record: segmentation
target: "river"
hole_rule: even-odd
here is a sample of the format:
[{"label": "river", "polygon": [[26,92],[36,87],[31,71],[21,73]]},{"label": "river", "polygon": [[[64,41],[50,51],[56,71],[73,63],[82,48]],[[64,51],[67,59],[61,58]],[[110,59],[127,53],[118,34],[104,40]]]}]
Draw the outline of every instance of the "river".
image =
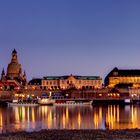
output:
[{"label": "river", "polygon": [[128,105],[122,106],[116,105],[98,106],[94,106],[70,105],[68,106],[49,106],[27,107],[1,107],[0,110],[0,133],[4,133],[22,131],[27,131],[29,132],[34,131],[38,131],[44,129],[117,129],[136,128],[140,128],[140,106],[136,105]]}]

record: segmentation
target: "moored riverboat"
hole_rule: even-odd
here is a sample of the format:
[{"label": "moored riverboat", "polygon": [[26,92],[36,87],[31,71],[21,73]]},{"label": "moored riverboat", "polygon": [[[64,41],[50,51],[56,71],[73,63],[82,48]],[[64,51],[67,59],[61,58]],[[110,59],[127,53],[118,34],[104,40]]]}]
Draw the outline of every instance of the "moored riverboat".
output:
[{"label": "moored riverboat", "polygon": [[38,100],[38,104],[43,105],[54,105],[55,103],[55,99],[47,98],[39,98]]},{"label": "moored riverboat", "polygon": [[11,102],[7,102],[7,104],[9,107],[14,106],[38,106],[38,103],[32,102],[24,102],[20,100],[14,100]]},{"label": "moored riverboat", "polygon": [[66,100],[61,100],[60,102],[60,100],[56,100],[55,105],[92,105],[93,101],[82,101],[72,100],[68,101]]}]

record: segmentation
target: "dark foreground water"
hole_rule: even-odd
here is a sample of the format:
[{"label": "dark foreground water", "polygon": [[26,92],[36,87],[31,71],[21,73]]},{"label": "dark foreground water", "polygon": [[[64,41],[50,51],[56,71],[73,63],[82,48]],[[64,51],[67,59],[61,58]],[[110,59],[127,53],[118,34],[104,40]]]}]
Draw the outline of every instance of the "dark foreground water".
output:
[{"label": "dark foreground water", "polygon": [[38,131],[42,129],[117,129],[136,128],[140,128],[140,106],[128,106],[130,105],[122,106],[117,105],[99,106],[82,106],[78,105],[80,106],[50,106],[28,107],[14,107],[0,108],[0,133],[14,132],[19,131]]}]

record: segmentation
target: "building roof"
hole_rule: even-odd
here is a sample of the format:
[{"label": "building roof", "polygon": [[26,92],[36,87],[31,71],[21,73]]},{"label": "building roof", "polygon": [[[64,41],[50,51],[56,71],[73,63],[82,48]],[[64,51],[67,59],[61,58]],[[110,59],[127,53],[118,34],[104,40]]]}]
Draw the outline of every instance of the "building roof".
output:
[{"label": "building roof", "polygon": [[47,76],[42,78],[45,80],[60,80],[61,78],[61,76]]},{"label": "building roof", "polygon": [[30,80],[28,84],[31,85],[41,85],[41,80],[43,79],[39,78],[35,78],[35,79]]},{"label": "building roof", "polygon": [[76,79],[81,80],[100,80],[102,79],[98,76],[83,76],[71,75],[67,75],[65,76],[47,76],[42,78],[45,80],[63,80],[67,79],[71,76],[72,76]]},{"label": "building roof", "polygon": [[109,74],[110,76],[114,76],[114,72],[118,73],[115,75],[117,76],[140,76],[140,69],[119,69],[115,67]]},{"label": "building roof", "polygon": [[120,76],[140,76],[140,70],[120,70],[118,71]]},{"label": "building roof", "polygon": [[8,86],[12,85],[16,87],[19,87],[21,85],[15,80],[11,80],[1,81],[0,79],[0,85],[10,85]]},{"label": "building roof", "polygon": [[77,79],[82,80],[101,80],[101,77],[97,76],[77,76]]}]

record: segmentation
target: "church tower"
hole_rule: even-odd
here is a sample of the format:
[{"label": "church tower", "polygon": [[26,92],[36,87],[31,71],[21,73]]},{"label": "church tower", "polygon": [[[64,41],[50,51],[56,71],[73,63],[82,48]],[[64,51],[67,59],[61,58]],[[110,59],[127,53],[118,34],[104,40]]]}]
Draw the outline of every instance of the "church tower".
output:
[{"label": "church tower", "polygon": [[26,80],[26,72],[24,70],[23,79],[26,83],[27,78]]},{"label": "church tower", "polygon": [[9,79],[16,79],[14,80],[18,79],[19,75],[19,72],[21,75],[22,71],[22,67],[21,64],[18,63],[17,52],[15,49],[13,50],[11,56],[12,54],[11,58],[11,62],[8,64],[6,78]]},{"label": "church tower", "polygon": [[4,68],[3,69],[1,75],[1,81],[2,81],[6,80]]},{"label": "church tower", "polygon": [[23,85],[26,85],[27,83],[26,72],[24,70],[23,79]]},{"label": "church tower", "polygon": [[17,55],[17,51],[14,49],[12,53],[12,56],[11,63],[18,63]]}]

